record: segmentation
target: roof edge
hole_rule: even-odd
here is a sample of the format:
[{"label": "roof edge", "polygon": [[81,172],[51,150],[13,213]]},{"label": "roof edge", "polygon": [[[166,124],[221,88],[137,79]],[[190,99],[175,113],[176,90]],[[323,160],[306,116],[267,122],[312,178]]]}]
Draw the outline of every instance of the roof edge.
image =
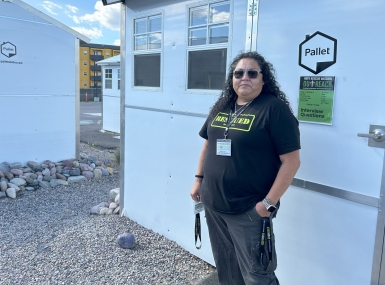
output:
[{"label": "roof edge", "polygon": [[62,23],[59,21],[42,12],[26,3],[20,0],[3,0],[4,2],[8,2],[13,3],[26,10],[47,21],[48,22],[74,36],[88,43],[90,43],[91,39],[78,32]]}]

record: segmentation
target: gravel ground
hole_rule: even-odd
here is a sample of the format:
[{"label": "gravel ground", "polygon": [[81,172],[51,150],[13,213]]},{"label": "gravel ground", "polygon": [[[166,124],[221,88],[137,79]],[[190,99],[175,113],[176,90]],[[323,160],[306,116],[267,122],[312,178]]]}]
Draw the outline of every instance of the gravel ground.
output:
[{"label": "gravel ground", "polygon": [[[89,214],[91,207],[109,199],[109,190],[119,186],[119,171],[115,175],[106,177],[99,181],[91,180],[67,186],[59,186],[53,189],[39,189],[35,191],[24,191],[15,199],[0,199],[0,284],[136,284],[193,284],[213,271],[213,267],[184,250],[175,243],[156,233],[143,227],[127,218],[116,215],[102,216]],[[82,153],[104,160],[113,160],[115,151],[94,148],[82,143],[80,148]],[[121,249],[116,244],[116,237],[123,232],[131,232],[136,236],[136,246],[132,249]]]}]

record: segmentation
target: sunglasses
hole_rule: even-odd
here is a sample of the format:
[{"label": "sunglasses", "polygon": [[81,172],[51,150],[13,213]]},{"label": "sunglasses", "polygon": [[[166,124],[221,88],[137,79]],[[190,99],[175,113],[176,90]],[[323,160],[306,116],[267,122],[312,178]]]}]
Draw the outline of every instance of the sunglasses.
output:
[{"label": "sunglasses", "polygon": [[[247,70],[247,74],[250,79],[254,79],[257,78],[259,73],[262,73],[262,71],[252,70]],[[245,71],[243,70],[238,70],[233,72],[233,76],[237,79],[240,79],[244,77]]]}]

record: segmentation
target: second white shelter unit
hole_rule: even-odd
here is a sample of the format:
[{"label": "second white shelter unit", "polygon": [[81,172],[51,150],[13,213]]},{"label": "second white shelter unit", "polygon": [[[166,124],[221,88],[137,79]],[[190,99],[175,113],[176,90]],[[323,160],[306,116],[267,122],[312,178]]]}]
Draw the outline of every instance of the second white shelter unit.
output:
[{"label": "second white shelter unit", "polygon": [[103,124],[102,129],[108,131],[116,133],[120,133],[120,55],[119,55],[97,62],[96,64],[102,66],[103,86],[102,115],[103,120]]},{"label": "second white shelter unit", "polygon": [[[128,0],[122,7],[122,22],[124,26],[121,39],[122,93],[121,115],[124,125],[121,134],[122,179],[121,186],[121,206],[126,216],[176,242],[194,254],[213,264],[208,235],[203,218],[202,236],[203,244],[200,250],[195,249],[193,203],[189,195],[203,142],[198,133],[222,87],[229,64],[240,50],[256,50],[275,66],[278,74],[278,80],[289,99],[296,116],[305,118],[300,124],[302,149],[301,154],[302,165],[289,189],[282,199],[281,208],[275,221],[276,240],[279,263],[277,274],[282,284],[353,285],[385,284],[384,243],[385,217],[385,169],[384,165],[385,127],[384,96],[378,84],[383,81],[383,67],[385,63],[382,48],[385,44],[384,0],[358,1],[343,0],[327,1],[268,1],[246,0],[186,1],[168,0],[152,1]],[[334,77],[335,86],[328,94],[333,100],[332,105],[324,106],[332,120],[326,123],[319,120],[319,105],[325,105],[325,100],[309,102],[313,97],[302,83],[304,78],[310,79],[310,84]]]},{"label": "second white shelter unit", "polygon": [[2,123],[0,130],[1,134],[0,145],[0,161],[17,162],[24,163],[31,160],[39,163],[47,159],[55,161],[77,157],[79,150],[80,135],[79,120],[79,39],[89,42],[88,38],[73,30],[20,0],[5,1],[0,0],[0,103]]}]

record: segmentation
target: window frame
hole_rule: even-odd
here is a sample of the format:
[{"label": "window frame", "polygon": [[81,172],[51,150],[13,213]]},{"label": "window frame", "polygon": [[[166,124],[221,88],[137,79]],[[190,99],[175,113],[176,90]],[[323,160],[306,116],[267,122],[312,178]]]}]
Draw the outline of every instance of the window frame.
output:
[{"label": "window frame", "polygon": [[[104,70],[104,89],[113,89],[113,85],[112,83],[113,79],[112,72],[113,74],[112,69],[113,68],[107,68],[105,69]],[[107,88],[107,79],[111,84],[111,88]],[[111,71],[109,72],[106,71]],[[108,77],[109,76],[111,77]]]},{"label": "window frame", "polygon": [[[163,72],[164,60],[163,62],[164,54],[164,10],[158,10],[153,12],[144,14],[140,14],[132,19],[132,25],[133,33],[131,37],[132,43],[132,49],[131,47],[132,52],[131,77],[131,90],[153,91],[160,92],[163,90]],[[135,56],[140,55],[151,55],[154,54],[160,54],[160,71],[159,69],[160,77],[160,86],[156,87],[146,86],[135,86]],[[161,35],[160,40],[161,38],[161,47],[158,49],[148,49],[148,40],[147,43],[147,49],[136,50],[136,45],[135,47],[136,40],[135,36],[140,35],[145,35],[147,36],[153,33],[148,31],[149,22],[149,18],[159,16],[161,20],[160,30],[159,32]],[[146,22],[147,28],[146,33],[135,33],[135,24],[138,19],[142,19],[146,18]]]},{"label": "window frame", "polygon": [[117,89],[120,90],[120,84],[121,80],[120,75],[120,68],[118,68],[117,71]]},{"label": "window frame", "polygon": [[[217,95],[222,89],[188,89],[189,77],[189,56],[190,52],[199,51],[206,51],[213,50],[226,49],[227,54],[225,66],[226,66],[225,75],[225,81],[228,74],[228,68],[231,60],[232,52],[232,46],[231,42],[233,33],[233,9],[234,1],[226,0],[212,0],[214,1],[201,2],[189,5],[186,8],[186,33],[185,41],[186,45],[185,76],[185,89],[184,93],[193,94],[202,94]],[[229,31],[228,32],[228,41],[224,43],[212,43],[214,44],[207,43],[209,40],[209,34],[210,30],[209,27],[217,25],[219,23],[206,23],[206,44],[200,45],[190,45],[190,11],[197,8],[206,6],[209,14],[207,16],[208,20],[210,17],[210,7],[213,5],[219,4],[222,3],[229,3],[229,13],[230,15],[228,21],[219,22],[223,24],[227,23]]]}]

